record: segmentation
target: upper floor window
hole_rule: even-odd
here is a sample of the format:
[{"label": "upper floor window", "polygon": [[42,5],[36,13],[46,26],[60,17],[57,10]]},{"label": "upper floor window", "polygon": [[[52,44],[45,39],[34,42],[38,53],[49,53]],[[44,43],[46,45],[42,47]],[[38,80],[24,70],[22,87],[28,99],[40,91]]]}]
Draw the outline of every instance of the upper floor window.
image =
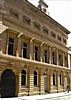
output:
[{"label": "upper floor window", "polygon": [[65,58],[65,66],[68,67],[68,55],[66,55]]},{"label": "upper floor window", "polygon": [[59,65],[62,66],[63,66],[63,61],[62,56],[63,55],[59,54]]},{"label": "upper floor window", "polygon": [[24,58],[28,58],[28,47],[27,43],[23,43],[22,52],[23,59]]},{"label": "upper floor window", "polygon": [[56,64],[57,62],[57,58],[55,52],[52,52],[52,64]]},{"label": "upper floor window", "polygon": [[44,62],[48,63],[48,50],[44,50]]},{"label": "upper floor window", "polygon": [[14,39],[10,37],[9,36],[8,47],[8,54],[13,55],[14,53]]},{"label": "upper floor window", "polygon": [[43,28],[43,32],[47,34],[48,34],[48,29],[44,27]]},{"label": "upper floor window", "polygon": [[39,30],[40,30],[40,24],[36,22],[33,23],[35,28]]},{"label": "upper floor window", "polygon": [[56,34],[55,33],[51,31],[51,36],[54,38],[56,38]]},{"label": "upper floor window", "polygon": [[37,62],[39,59],[39,50],[37,49],[39,49],[36,45],[35,47],[34,54],[34,58]]},{"label": "upper floor window", "polygon": [[66,39],[63,38],[63,43],[67,44],[66,43]]},{"label": "upper floor window", "polygon": [[27,17],[23,15],[23,22],[29,25],[31,24],[31,19],[30,19]]},{"label": "upper floor window", "polygon": [[38,84],[38,76],[37,71],[34,71],[34,86],[37,86]]},{"label": "upper floor window", "polygon": [[22,70],[21,77],[21,85],[26,86],[26,70]]},{"label": "upper floor window", "polygon": [[19,19],[19,17],[18,12],[12,9],[10,9],[10,15],[14,17],[15,18]]},{"label": "upper floor window", "polygon": [[62,40],[60,36],[57,36],[58,39],[61,43],[61,39]]}]

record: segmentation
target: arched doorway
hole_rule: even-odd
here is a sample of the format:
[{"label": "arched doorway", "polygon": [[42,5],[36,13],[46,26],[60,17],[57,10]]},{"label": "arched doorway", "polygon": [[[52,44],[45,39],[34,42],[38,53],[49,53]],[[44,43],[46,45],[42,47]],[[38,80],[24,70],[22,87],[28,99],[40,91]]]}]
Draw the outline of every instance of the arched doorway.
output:
[{"label": "arched doorway", "polygon": [[15,74],[9,69],[7,69],[2,73],[1,78],[1,96],[2,98],[13,97],[15,96],[15,92],[16,84],[16,79]]}]

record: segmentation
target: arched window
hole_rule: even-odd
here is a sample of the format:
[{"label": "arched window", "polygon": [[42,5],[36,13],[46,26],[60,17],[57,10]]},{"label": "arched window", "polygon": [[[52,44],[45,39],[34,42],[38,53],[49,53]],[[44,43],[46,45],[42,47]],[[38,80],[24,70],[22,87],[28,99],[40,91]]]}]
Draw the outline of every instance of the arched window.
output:
[{"label": "arched window", "polygon": [[37,71],[34,71],[34,86],[37,86]]},{"label": "arched window", "polygon": [[21,85],[22,85],[26,86],[26,70],[22,70],[21,79]]},{"label": "arched window", "polygon": [[56,76],[54,72],[53,75],[53,85],[56,85]]}]

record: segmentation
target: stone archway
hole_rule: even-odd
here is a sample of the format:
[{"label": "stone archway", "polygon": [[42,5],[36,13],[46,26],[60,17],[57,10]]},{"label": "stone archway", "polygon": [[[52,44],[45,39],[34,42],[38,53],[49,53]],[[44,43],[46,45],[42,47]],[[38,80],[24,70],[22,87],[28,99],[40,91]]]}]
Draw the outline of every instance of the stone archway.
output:
[{"label": "stone archway", "polygon": [[13,97],[15,96],[15,92],[16,84],[16,79],[15,74],[9,69],[7,69],[2,73],[1,78],[1,96],[2,98]]}]

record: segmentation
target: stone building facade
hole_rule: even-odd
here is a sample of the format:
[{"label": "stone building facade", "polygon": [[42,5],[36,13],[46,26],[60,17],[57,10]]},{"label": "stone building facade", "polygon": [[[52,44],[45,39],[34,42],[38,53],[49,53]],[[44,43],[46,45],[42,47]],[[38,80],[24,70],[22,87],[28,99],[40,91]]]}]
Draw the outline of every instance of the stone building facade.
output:
[{"label": "stone building facade", "polygon": [[71,71],[70,59],[71,57],[69,52],[68,51],[67,44],[68,34],[71,32],[65,28],[49,16],[42,11],[37,8],[30,3],[26,0],[0,0],[0,96],[3,97],[8,97],[21,96],[28,95],[41,94],[54,92],[58,92],[65,91],[68,84],[70,89],[71,89],[71,79],[70,75]]}]

